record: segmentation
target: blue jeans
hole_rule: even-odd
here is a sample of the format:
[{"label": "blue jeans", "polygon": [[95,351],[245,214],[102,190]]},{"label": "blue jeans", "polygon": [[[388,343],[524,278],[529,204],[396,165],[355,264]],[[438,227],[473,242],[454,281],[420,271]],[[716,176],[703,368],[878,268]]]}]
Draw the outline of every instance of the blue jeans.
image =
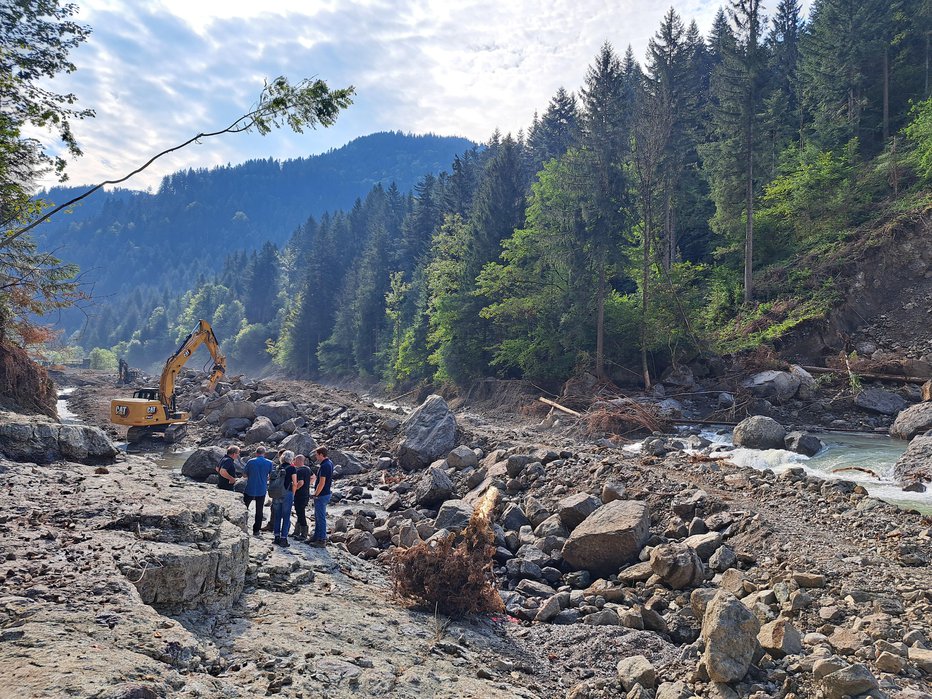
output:
[{"label": "blue jeans", "polygon": [[287,492],[282,500],[273,501],[272,508],[273,533],[275,538],[287,539],[290,527],[290,519],[294,496],[292,492]]},{"label": "blue jeans", "polygon": [[326,509],[332,495],[327,495],[315,496],[314,503],[314,514],[315,520],[314,539],[320,541],[326,541],[327,537]]}]

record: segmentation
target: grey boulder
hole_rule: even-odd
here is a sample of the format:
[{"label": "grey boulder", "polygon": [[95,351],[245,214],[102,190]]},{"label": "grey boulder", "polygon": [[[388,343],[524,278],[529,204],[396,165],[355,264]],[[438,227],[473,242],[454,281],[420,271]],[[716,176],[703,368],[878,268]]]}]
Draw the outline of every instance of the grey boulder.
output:
[{"label": "grey boulder", "polygon": [[462,470],[466,468],[478,466],[478,458],[473,450],[466,446],[460,445],[453,449],[447,456],[447,461],[449,466],[457,470]]},{"label": "grey boulder", "polygon": [[895,415],[907,407],[909,403],[900,396],[880,388],[868,388],[859,392],[855,397],[854,401],[856,405],[867,411],[885,415]]},{"label": "grey boulder", "polygon": [[897,461],[894,466],[894,475],[898,483],[903,485],[926,482],[932,482],[932,436],[921,435],[912,439],[903,455]]},{"label": "grey boulder", "polygon": [[471,505],[462,500],[447,500],[441,506],[436,517],[434,525],[437,530],[446,529],[457,532],[462,531],[467,525],[473,513],[473,509]]},{"label": "grey boulder", "polygon": [[561,500],[558,504],[558,511],[559,517],[568,530],[572,531],[597,509],[602,505],[601,501],[597,498],[586,493],[579,493],[569,496]]},{"label": "grey boulder", "polygon": [[289,401],[272,401],[264,403],[259,403],[255,404],[255,414],[259,416],[266,416],[276,426],[277,426],[297,417],[297,411],[294,405]]},{"label": "grey boulder", "polygon": [[422,468],[447,455],[455,447],[456,429],[456,420],[443,398],[437,395],[431,395],[413,412],[405,419],[401,426],[403,436],[397,448],[397,457],[400,466],[407,470]]},{"label": "grey boulder", "polygon": [[313,454],[317,447],[316,440],[305,430],[299,430],[282,440],[279,445],[279,450],[284,451],[289,450],[296,454],[303,454],[311,459]]},{"label": "grey boulder", "polygon": [[630,500],[615,500],[597,509],[576,528],[564,545],[562,553],[564,560],[575,568],[610,574],[617,573],[621,566],[635,559],[647,540],[649,532],[649,520],[648,507],[645,502]]},{"label": "grey boulder", "polygon": [[275,427],[269,418],[262,416],[258,416],[247,431],[244,437],[244,444],[253,444],[267,440],[275,431]]},{"label": "grey boulder", "polygon": [[795,396],[801,384],[801,380],[799,376],[791,372],[770,370],[756,374],[743,382],[742,386],[748,389],[757,398],[765,399],[775,404],[782,404],[787,402]]},{"label": "grey boulder", "polygon": [[932,429],[932,402],[923,402],[906,408],[899,413],[890,429],[890,435],[894,437],[908,440],[920,434]]},{"label": "grey boulder", "polygon": [[430,467],[423,475],[417,484],[414,493],[416,503],[422,507],[431,508],[451,498],[453,493],[453,485],[445,471],[437,467]]},{"label": "grey boulder", "polygon": [[769,417],[757,415],[747,418],[739,423],[733,430],[733,442],[736,447],[743,447],[753,449],[784,449],[786,432],[784,428],[775,420]]},{"label": "grey boulder", "polygon": [[794,431],[787,434],[784,440],[785,449],[808,456],[813,456],[826,447],[823,441],[816,436],[798,431]]},{"label": "grey boulder", "polygon": [[15,461],[25,461],[42,464],[63,460],[85,463],[110,463],[119,452],[100,428],[77,425],[63,425],[51,422],[21,423],[0,423],[0,452]]},{"label": "grey boulder", "polygon": [[758,646],[757,635],[760,630],[760,623],[748,607],[727,591],[719,590],[707,605],[703,618],[701,634],[705,642],[705,649],[701,659],[712,682],[730,683],[742,680],[746,675]]},{"label": "grey boulder", "polygon": [[658,546],[652,549],[650,555],[650,563],[652,572],[660,577],[666,585],[673,589],[682,589],[700,584],[705,578],[705,569],[703,564],[695,550],[683,543],[672,543]]},{"label": "grey boulder", "polygon": [[225,450],[220,447],[214,446],[197,449],[188,457],[182,466],[182,475],[198,481],[204,481],[211,475],[215,474],[221,460],[226,454]]}]

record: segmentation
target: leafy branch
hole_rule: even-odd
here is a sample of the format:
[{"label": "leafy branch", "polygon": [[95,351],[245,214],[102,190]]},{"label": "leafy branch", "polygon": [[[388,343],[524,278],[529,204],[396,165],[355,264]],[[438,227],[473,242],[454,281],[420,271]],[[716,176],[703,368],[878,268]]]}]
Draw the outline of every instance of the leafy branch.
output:
[{"label": "leafy branch", "polygon": [[235,120],[225,128],[210,132],[200,133],[177,145],[162,151],[131,172],[117,179],[103,181],[68,201],[55,207],[24,226],[6,234],[0,242],[0,250],[19,237],[61,211],[84,199],[105,186],[123,183],[146,169],[157,160],[166,155],[184,148],[203,139],[230,133],[241,133],[255,129],[261,136],[286,125],[297,133],[303,133],[305,128],[328,127],[334,124],[339,112],[350,105],[355,91],[353,86],[332,90],[321,79],[305,79],[292,86],[285,77],[279,76],[270,83],[266,82],[258,101],[251,111]]}]

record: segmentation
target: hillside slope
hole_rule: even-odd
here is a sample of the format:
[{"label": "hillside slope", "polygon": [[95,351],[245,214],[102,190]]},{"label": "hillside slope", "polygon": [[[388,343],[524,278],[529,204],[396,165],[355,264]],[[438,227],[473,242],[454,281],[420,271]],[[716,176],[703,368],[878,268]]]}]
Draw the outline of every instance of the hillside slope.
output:
[{"label": "hillside slope", "polygon": [[[199,276],[217,271],[230,251],[257,249],[267,240],[280,245],[309,217],[340,209],[348,210],[377,183],[387,187],[394,183],[401,192],[409,192],[423,175],[436,174],[448,166],[455,156],[475,146],[467,139],[429,135],[417,136],[393,132],[372,134],[324,154],[281,162],[269,159],[205,170],[188,170],[167,176],[156,193],[121,190],[98,193],[38,229],[36,238],[61,259],[79,264],[83,280],[98,298],[129,293],[138,288],[177,293],[191,287]],[[41,197],[58,205],[84,190],[55,188]]]}]

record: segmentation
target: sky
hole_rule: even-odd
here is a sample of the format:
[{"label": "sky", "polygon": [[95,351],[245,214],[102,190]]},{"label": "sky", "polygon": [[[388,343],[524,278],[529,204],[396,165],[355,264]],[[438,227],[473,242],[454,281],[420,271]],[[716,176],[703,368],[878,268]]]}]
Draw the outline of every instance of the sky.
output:
[{"label": "sky", "polygon": [[100,0],[77,0],[79,21],[92,29],[89,39],[70,55],[77,69],[47,85],[60,93],[74,92],[79,107],[94,109],[97,117],[73,124],[83,155],[69,164],[70,185],[90,184],[123,176],[159,152],[199,133],[225,127],[255,105],[264,82],[282,74],[295,83],[303,78],[322,78],[333,88],[354,85],[355,103],[339,117],[336,126],[295,134],[286,128],[264,136],[251,132],[208,139],[163,158],[122,186],[155,190],[163,176],[179,169],[209,167],[259,158],[289,159],[324,152],[367,134],[385,130],[458,136],[485,142],[497,128],[504,133],[527,129],[535,111],[542,113],[559,86],[576,92],[602,43],[608,40],[621,56],[629,43],[640,61],[664,13],[671,5],[687,23],[693,18],[706,35],[720,3],[716,0],[676,0],[667,4],[644,0],[413,0]]}]

